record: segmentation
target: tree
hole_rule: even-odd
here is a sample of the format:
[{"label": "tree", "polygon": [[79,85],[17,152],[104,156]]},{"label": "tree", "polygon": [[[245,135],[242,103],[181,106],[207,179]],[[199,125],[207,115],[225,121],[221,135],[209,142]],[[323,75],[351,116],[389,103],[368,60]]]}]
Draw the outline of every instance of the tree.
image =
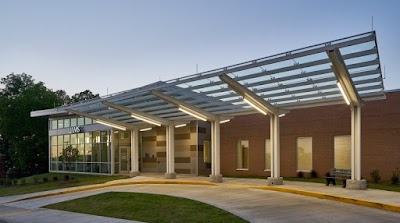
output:
[{"label": "tree", "polygon": [[8,97],[13,97],[17,96],[23,92],[25,90],[31,86],[34,85],[34,79],[31,78],[33,77],[24,73],[20,74],[16,74],[12,73],[6,77],[1,79],[0,83],[4,85],[5,85],[5,89],[4,89],[0,92],[3,96]]},{"label": "tree", "polygon": [[1,79],[0,84],[4,84],[4,88],[0,93],[0,153],[5,154],[10,162],[9,168],[13,168],[15,176],[20,176],[24,172],[26,175],[40,172],[46,172],[48,169],[48,121],[43,118],[30,118],[30,111],[52,108],[56,105],[63,104],[62,100],[53,92],[45,87],[43,82],[36,82],[30,75],[24,74],[13,74],[13,73]]},{"label": "tree", "polygon": [[67,93],[63,90],[58,90],[54,92],[56,93],[55,94],[62,100],[64,105],[66,104],[70,104],[71,103],[71,99],[69,95],[67,95]]},{"label": "tree", "polygon": [[90,100],[91,99],[98,98],[100,97],[99,94],[94,94],[89,90],[85,90],[85,91],[78,93],[77,93],[71,97],[70,102],[70,103],[74,103],[82,101]]},{"label": "tree", "polygon": [[75,163],[77,161],[79,154],[79,152],[77,148],[72,146],[73,145],[69,145],[63,150],[62,155],[62,159],[63,161],[66,165],[68,171],[71,172],[71,165]]},{"label": "tree", "polygon": [[9,162],[8,169],[12,169],[15,177],[23,175],[30,175],[36,173],[48,171],[48,120],[45,118],[30,118],[31,111],[53,108],[62,105],[98,97],[98,94],[93,94],[89,89],[76,94],[70,98],[63,89],[54,92],[50,89],[46,88],[43,82],[36,82],[31,76],[24,73],[20,74],[12,74],[0,79],[0,84],[4,85],[4,89],[0,89],[0,153],[5,154]]}]

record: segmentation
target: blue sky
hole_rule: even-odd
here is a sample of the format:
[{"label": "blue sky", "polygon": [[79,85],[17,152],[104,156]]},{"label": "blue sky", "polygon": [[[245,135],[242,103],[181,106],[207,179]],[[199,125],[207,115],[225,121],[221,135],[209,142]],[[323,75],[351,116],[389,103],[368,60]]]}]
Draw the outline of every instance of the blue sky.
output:
[{"label": "blue sky", "polygon": [[374,16],[374,28],[377,32],[378,44],[381,62],[386,68],[385,89],[400,89],[400,65],[399,61],[400,43],[400,1],[356,1],[307,1],[303,0],[263,1],[242,0],[208,1],[171,0],[167,1],[103,0],[31,1],[7,0],[0,0],[0,78],[12,73],[26,73],[32,75],[36,80],[45,82],[46,86],[54,90],[63,89],[71,94],[88,89],[101,94],[116,92],[142,86],[160,80],[167,80],[196,73],[196,64],[198,64],[199,72],[230,65],[356,34],[371,31],[371,17]]}]

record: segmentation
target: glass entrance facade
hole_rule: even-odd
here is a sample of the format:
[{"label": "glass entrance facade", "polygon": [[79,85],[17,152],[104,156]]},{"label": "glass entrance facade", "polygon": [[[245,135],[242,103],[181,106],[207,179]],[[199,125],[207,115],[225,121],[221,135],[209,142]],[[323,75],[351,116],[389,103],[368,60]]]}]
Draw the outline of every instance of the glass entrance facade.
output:
[{"label": "glass entrance facade", "polygon": [[[95,131],[91,132],[51,136],[50,135],[51,149],[51,161],[50,170],[55,171],[67,171],[78,172],[97,173],[110,174],[111,157],[110,150],[111,146],[110,139],[110,131]],[[79,152],[77,162],[73,164],[69,167],[63,160],[62,155],[64,149],[69,146],[78,149]]]}]

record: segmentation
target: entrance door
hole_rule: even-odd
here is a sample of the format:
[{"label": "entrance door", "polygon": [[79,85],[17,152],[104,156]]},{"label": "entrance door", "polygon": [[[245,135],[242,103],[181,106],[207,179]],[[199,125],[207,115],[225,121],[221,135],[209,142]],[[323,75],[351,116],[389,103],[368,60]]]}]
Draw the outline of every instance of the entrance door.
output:
[{"label": "entrance door", "polygon": [[123,174],[129,174],[130,170],[130,149],[131,149],[130,147],[122,146],[120,148],[120,173]]}]

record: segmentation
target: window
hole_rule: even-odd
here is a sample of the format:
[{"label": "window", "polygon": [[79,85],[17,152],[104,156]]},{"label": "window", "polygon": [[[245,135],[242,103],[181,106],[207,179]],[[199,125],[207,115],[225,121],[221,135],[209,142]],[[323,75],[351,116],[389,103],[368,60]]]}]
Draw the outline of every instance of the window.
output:
[{"label": "window", "polygon": [[266,139],[265,142],[265,170],[271,170],[271,143],[270,139]]},{"label": "window", "polygon": [[350,169],[351,167],[351,137],[349,136],[335,136],[334,139],[334,167],[340,169]]},{"label": "window", "polygon": [[70,126],[72,127],[77,126],[77,118],[72,118],[70,122]]},{"label": "window", "polygon": [[70,127],[70,119],[64,119],[64,128],[66,128]]},{"label": "window", "polygon": [[51,120],[51,129],[57,129],[57,120]]},{"label": "window", "polygon": [[204,163],[211,163],[211,150],[210,141],[204,141],[203,146],[203,151]]},{"label": "window", "polygon": [[241,170],[242,169],[247,170],[248,168],[248,161],[249,145],[249,141],[247,140],[239,140],[237,146],[237,169]]},{"label": "window", "polygon": [[80,126],[83,126],[84,124],[84,119],[85,118],[81,117],[79,118],[78,119],[78,124],[76,125]]},{"label": "window", "polygon": [[92,124],[92,119],[84,117],[86,118],[84,118],[85,120],[85,125],[87,125]]},{"label": "window", "polygon": [[[109,174],[111,170],[110,168],[111,160],[110,158],[111,152],[110,148],[111,144],[109,139],[110,135],[110,131],[97,131],[93,132],[88,132],[84,133],[50,136],[50,169],[53,171],[64,171],[81,172],[104,173]],[[77,161],[74,165],[71,166],[71,170],[68,170],[60,158],[63,151],[68,145],[78,149],[79,153]],[[127,131],[123,138],[118,142],[130,145],[130,135]],[[64,126],[65,128],[65,121]]]},{"label": "window", "polygon": [[297,139],[297,170],[302,171],[308,171],[312,170],[312,137],[300,137],[298,138]]},{"label": "window", "polygon": [[66,145],[70,145],[71,143],[70,135],[64,135],[64,144]]},{"label": "window", "polygon": [[63,121],[65,120],[61,119],[59,120],[58,121],[58,127],[57,128],[59,129],[64,128],[64,122]]}]

